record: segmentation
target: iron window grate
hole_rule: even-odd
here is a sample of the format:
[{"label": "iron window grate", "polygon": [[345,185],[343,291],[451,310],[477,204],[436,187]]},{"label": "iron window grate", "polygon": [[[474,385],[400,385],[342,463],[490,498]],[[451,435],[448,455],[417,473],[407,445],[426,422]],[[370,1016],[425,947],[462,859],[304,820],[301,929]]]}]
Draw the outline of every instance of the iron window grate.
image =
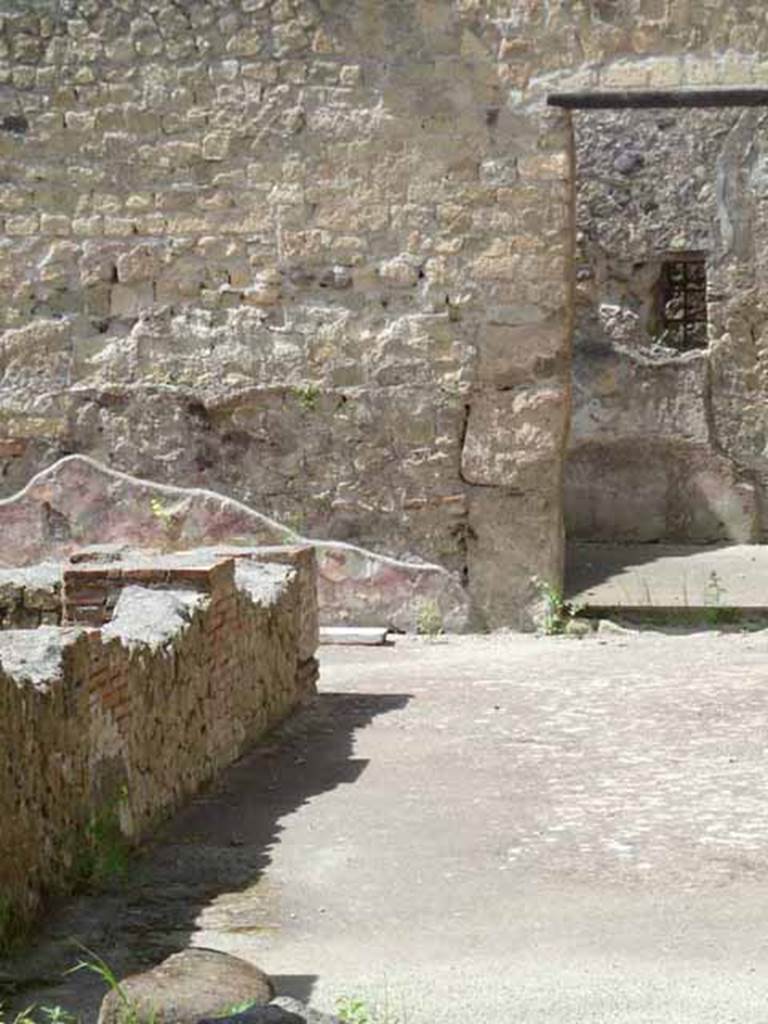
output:
[{"label": "iron window grate", "polygon": [[683,352],[707,347],[707,290],[706,257],[701,254],[678,254],[663,261],[658,283],[657,308],[662,343],[678,351]]}]

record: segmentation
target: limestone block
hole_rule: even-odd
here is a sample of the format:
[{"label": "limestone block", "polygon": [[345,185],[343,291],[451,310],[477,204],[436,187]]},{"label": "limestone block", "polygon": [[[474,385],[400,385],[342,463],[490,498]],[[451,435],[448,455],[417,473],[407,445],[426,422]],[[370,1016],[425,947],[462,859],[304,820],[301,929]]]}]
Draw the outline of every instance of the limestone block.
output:
[{"label": "limestone block", "polygon": [[47,284],[62,286],[74,282],[77,276],[77,261],[80,254],[80,248],[77,244],[66,241],[60,241],[50,244],[44,256],[38,264],[40,279]]},{"label": "limestone block", "polygon": [[563,535],[559,489],[554,487],[548,492],[518,494],[498,487],[474,487],[469,489],[469,512],[468,557],[469,588],[475,629],[509,627],[526,630],[536,628],[540,593],[536,579],[555,587],[561,586],[563,570]]},{"label": "limestone block", "polygon": [[[70,361],[71,337],[71,324],[58,320],[38,319],[17,330],[9,330],[0,335],[0,381],[5,387],[12,385],[23,390],[36,380],[49,386],[55,381],[61,381],[66,378]],[[25,432],[14,430],[8,432],[22,434]]]},{"label": "limestone block", "polygon": [[103,230],[104,234],[118,237],[128,237],[135,234],[136,223],[132,218],[109,215],[105,215],[103,219]]},{"label": "limestone block", "polygon": [[227,52],[239,57],[250,57],[259,55],[263,50],[265,39],[265,32],[257,26],[249,29],[241,29],[231,36],[226,45]]},{"label": "limestone block", "polygon": [[63,419],[52,416],[43,416],[27,415],[11,416],[7,415],[0,416],[3,432],[18,438],[33,439],[37,438],[62,440],[65,435],[66,431],[66,423]]},{"label": "limestone block", "polygon": [[5,184],[0,187],[0,212],[5,213],[23,211],[30,201],[32,197],[30,192],[10,184]]},{"label": "limestone block", "polygon": [[518,160],[518,170],[521,178],[533,180],[567,180],[569,176],[570,163],[568,151],[524,156]]},{"label": "limestone block", "polygon": [[557,320],[543,323],[522,324],[517,326],[488,324],[482,327],[477,339],[478,357],[478,377],[480,382],[500,388],[512,388],[529,381],[534,377],[544,377],[550,375],[558,368],[566,350],[568,342],[566,324]]},{"label": "limestone block", "polygon": [[110,314],[117,317],[135,317],[144,309],[150,308],[154,300],[152,284],[142,284],[135,286],[117,284],[112,287],[110,297]]},{"label": "limestone block", "polygon": [[229,132],[219,131],[209,133],[203,137],[202,144],[202,153],[203,159],[211,161],[221,161],[226,159],[229,153],[231,138]]},{"label": "limestone block", "polygon": [[112,282],[115,271],[115,261],[117,250],[115,244],[110,242],[85,242],[79,264],[81,286],[89,286],[100,283]]},{"label": "limestone block", "polygon": [[255,278],[251,287],[245,289],[243,293],[244,300],[247,304],[257,306],[271,306],[280,302],[282,293],[282,276],[276,270],[265,270]]},{"label": "limestone block", "polygon": [[40,217],[40,232],[43,234],[72,234],[72,223],[69,217],[51,213],[43,213]]},{"label": "limestone block", "polygon": [[472,396],[462,456],[462,476],[468,483],[489,486],[530,486],[538,476],[550,480],[556,477],[564,445],[567,411],[566,397],[562,388],[542,386],[511,391],[487,389]]},{"label": "limestone block", "polygon": [[154,202],[154,195],[150,192],[137,192],[128,196],[126,200],[126,209],[132,212],[142,212],[152,209]]},{"label": "limestone block", "polygon": [[122,284],[129,284],[139,281],[147,281],[153,279],[157,274],[162,264],[162,250],[157,245],[141,244],[119,255],[116,262],[118,281]]},{"label": "limestone block", "polygon": [[339,78],[340,82],[343,86],[352,87],[358,86],[362,80],[362,70],[360,65],[342,65],[339,74]]},{"label": "limestone block", "polygon": [[5,222],[5,234],[12,236],[19,236],[32,235],[36,234],[39,228],[39,217],[35,214],[20,214],[6,217]]},{"label": "limestone block", "polygon": [[273,52],[276,57],[285,57],[310,46],[310,38],[298,20],[289,20],[273,26]]},{"label": "limestone block", "polygon": [[111,286],[104,282],[87,286],[83,292],[83,310],[89,316],[101,318],[108,317],[110,313],[111,293]]},{"label": "limestone block", "polygon": [[411,256],[404,254],[398,256],[380,263],[378,269],[379,276],[387,283],[403,287],[412,287],[418,283],[418,261]]},{"label": "limestone block", "polygon": [[205,282],[205,271],[197,259],[189,258],[182,258],[163,268],[156,281],[156,297],[158,302],[173,302],[182,297],[193,297],[199,294],[200,289]]}]

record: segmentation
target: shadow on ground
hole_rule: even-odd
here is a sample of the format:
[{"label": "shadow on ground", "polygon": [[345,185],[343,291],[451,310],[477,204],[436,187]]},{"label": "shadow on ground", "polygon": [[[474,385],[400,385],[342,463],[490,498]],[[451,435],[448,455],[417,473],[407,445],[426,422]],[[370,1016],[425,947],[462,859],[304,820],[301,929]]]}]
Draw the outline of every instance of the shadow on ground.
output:
[{"label": "shadow on ground", "polygon": [[[105,989],[91,971],[66,972],[80,959],[87,958],[83,946],[106,960],[119,977],[143,969],[188,946],[202,912],[223,894],[248,890],[251,906],[240,924],[236,915],[225,923],[230,930],[258,930],[260,883],[282,831],[281,819],[315,798],[343,784],[355,783],[368,761],[353,757],[354,733],[380,715],[405,707],[410,695],[369,695],[322,693],[221,776],[163,827],[132,861],[126,878],[100,891],[79,896],[56,907],[28,948],[0,961],[0,1002],[7,1002],[11,1011],[36,1003],[63,1006],[86,1021],[94,1020]],[[314,976],[284,976],[274,979],[279,992],[307,1001],[312,994]],[[269,915],[270,892],[264,895],[264,913]]]},{"label": "shadow on ground", "polygon": [[715,552],[733,546],[726,543],[707,545],[678,545],[658,543],[637,544],[591,543],[568,542],[566,548],[565,595],[571,597],[611,579],[630,573],[636,568],[656,562],[663,558],[695,557],[703,552]]}]

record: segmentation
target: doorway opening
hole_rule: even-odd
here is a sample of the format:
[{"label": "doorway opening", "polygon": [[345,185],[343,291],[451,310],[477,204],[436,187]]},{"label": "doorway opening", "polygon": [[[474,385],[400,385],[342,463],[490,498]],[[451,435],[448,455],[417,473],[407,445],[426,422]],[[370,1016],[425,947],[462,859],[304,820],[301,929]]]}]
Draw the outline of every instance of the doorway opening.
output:
[{"label": "doorway opening", "polygon": [[[575,289],[571,434],[565,474],[564,504],[569,593],[582,595],[619,576],[626,590],[634,571],[633,601],[657,603],[653,590],[662,591],[667,604],[676,585],[679,603],[708,603],[709,557],[723,547],[761,544],[768,535],[768,375],[763,369],[768,353],[768,310],[761,297],[768,280],[768,215],[760,199],[768,193],[768,92],[764,90],[716,90],[709,93],[681,90],[677,97],[668,93],[614,94],[583,94],[580,102],[560,103],[572,109],[575,164]],[[700,558],[694,582],[664,580],[665,559]],[[679,560],[668,573],[680,574]]]}]

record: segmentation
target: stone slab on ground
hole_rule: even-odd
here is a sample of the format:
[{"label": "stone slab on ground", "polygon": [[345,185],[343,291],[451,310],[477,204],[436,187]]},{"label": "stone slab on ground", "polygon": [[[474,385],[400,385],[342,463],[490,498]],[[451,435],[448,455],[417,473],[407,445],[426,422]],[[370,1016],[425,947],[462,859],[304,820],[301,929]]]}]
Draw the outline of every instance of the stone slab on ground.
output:
[{"label": "stone slab on ground", "polygon": [[333,627],[321,627],[319,633],[321,645],[358,645],[377,646],[392,643],[392,634],[388,627],[372,627],[337,626]]},{"label": "stone slab on ground", "polygon": [[359,996],[398,1015],[401,1024],[657,1024],[764,1024],[768,1002],[768,802],[765,798],[768,703],[768,633],[684,635],[622,632],[575,639],[505,635],[401,641],[394,647],[322,649],[321,693],[314,704],[177,817],[144,853],[126,884],[71,904],[52,920],[36,948],[12,964],[0,962],[0,976],[24,972],[31,978],[13,1005],[60,1003],[83,1012],[83,1024],[92,1024],[102,991],[85,973],[63,977],[61,971],[80,955],[70,939],[75,935],[126,974],[191,943],[225,950],[263,967],[281,992],[332,1013],[340,996]]},{"label": "stone slab on ground", "polygon": [[566,597],[577,605],[610,610],[654,608],[681,609],[710,608],[716,606],[768,613],[768,546],[744,545],[689,546],[656,544],[624,545],[595,544],[569,544],[566,568]]}]

